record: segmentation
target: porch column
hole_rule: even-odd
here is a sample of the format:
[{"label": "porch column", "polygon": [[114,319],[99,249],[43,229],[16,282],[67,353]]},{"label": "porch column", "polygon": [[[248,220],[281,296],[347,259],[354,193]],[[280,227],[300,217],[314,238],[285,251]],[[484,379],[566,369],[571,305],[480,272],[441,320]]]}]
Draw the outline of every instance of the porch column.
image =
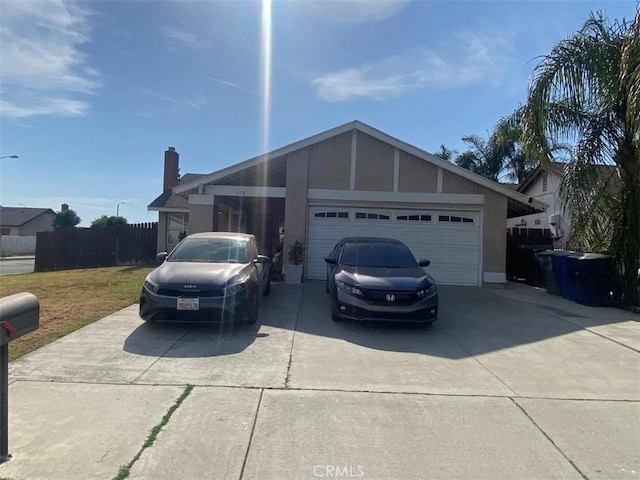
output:
[{"label": "porch column", "polygon": [[308,180],[308,148],[306,148],[295,152],[287,156],[286,187],[284,231],[283,260],[288,264],[288,253],[291,245],[297,241],[306,243],[306,226],[307,204]]},{"label": "porch column", "polygon": [[191,194],[189,197],[189,233],[210,232],[218,230],[218,207],[215,203],[215,196],[206,194]]}]

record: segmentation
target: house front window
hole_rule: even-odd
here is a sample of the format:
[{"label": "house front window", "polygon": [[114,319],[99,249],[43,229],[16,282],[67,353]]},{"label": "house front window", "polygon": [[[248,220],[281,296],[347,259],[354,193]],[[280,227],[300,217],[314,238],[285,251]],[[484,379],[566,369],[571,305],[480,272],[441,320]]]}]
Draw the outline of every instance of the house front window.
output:
[{"label": "house front window", "polygon": [[168,214],[167,231],[167,245],[174,245],[180,242],[181,234],[183,232],[188,233],[189,214]]}]

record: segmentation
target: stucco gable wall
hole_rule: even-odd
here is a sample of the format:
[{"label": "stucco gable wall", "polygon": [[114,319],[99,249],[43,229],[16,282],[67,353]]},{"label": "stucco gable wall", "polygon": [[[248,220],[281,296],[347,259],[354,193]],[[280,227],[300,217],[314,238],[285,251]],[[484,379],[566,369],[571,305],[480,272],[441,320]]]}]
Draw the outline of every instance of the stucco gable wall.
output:
[{"label": "stucco gable wall", "polygon": [[403,192],[412,192],[435,193],[437,190],[437,167],[404,151],[399,151],[399,166],[398,191]]},{"label": "stucco gable wall", "polygon": [[308,188],[326,189],[349,190],[351,162],[351,140],[352,136],[351,131],[337,136],[308,147]]},{"label": "stucco gable wall", "polygon": [[387,143],[381,141],[358,131],[357,138],[356,171],[355,184],[355,189],[363,191],[382,191],[389,192],[393,191],[394,171],[394,154],[395,148]]}]

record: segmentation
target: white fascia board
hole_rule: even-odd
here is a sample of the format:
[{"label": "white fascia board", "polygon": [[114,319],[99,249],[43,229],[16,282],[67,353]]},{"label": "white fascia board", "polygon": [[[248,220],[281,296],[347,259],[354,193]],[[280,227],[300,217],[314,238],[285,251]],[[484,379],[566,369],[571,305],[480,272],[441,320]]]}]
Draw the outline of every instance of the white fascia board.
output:
[{"label": "white fascia board", "polygon": [[322,189],[308,189],[308,200],[331,200],[354,201],[387,202],[426,203],[457,204],[480,205],[484,204],[484,195],[480,194],[448,194],[426,193],[394,192],[366,191],[336,190]]},{"label": "white fascia board", "polygon": [[250,197],[258,197],[263,198],[267,197],[278,198],[286,198],[286,187],[273,187],[251,186],[218,185],[206,185],[204,189],[206,194],[222,196],[239,197],[243,196]]},{"label": "white fascia board", "polygon": [[147,211],[153,211],[171,213],[189,213],[189,212],[188,208],[166,207],[147,207]]}]

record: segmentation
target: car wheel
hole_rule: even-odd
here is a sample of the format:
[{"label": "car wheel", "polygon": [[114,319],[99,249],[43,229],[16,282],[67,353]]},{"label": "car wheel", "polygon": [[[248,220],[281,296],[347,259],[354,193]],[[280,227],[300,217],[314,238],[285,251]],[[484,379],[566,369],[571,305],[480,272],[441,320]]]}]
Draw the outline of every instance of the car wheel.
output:
[{"label": "car wheel", "polygon": [[271,290],[271,279],[270,275],[269,275],[266,286],[264,288],[263,292],[263,296],[267,296],[270,294]]}]

